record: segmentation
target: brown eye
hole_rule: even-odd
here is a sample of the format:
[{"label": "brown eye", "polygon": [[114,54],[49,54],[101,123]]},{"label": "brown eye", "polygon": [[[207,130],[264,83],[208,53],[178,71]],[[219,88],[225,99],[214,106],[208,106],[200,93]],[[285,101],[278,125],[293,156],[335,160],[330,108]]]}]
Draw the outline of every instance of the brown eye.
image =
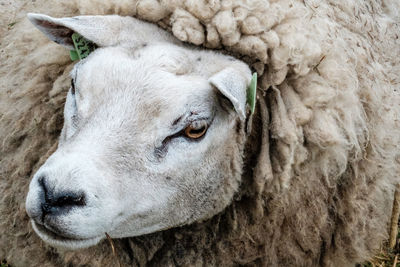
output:
[{"label": "brown eye", "polygon": [[208,128],[208,126],[206,122],[201,122],[203,123],[194,123],[185,128],[184,132],[186,136],[187,137],[193,139],[197,139],[203,136],[206,132]]}]

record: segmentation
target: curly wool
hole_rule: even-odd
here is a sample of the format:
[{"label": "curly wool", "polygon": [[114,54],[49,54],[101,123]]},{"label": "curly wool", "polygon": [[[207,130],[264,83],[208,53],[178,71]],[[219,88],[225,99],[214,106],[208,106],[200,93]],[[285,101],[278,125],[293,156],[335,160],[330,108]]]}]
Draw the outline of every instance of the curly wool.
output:
[{"label": "curly wool", "polygon": [[[134,16],[153,22],[170,31],[180,40],[233,54],[250,64],[259,75],[258,104],[252,123],[252,132],[245,153],[246,166],[241,187],[234,202],[222,213],[208,221],[141,237],[115,240],[118,256],[124,265],[216,265],[221,266],[242,264],[274,266],[351,266],[372,256],[386,236],[395,185],[399,182],[400,164],[400,98],[399,94],[400,72],[400,4],[395,0],[372,1],[218,0],[157,0],[89,1],[76,0],[55,4],[48,0],[38,0],[24,5],[10,2],[1,13],[0,120],[1,151],[0,208],[0,258],[5,258],[14,266],[112,265],[117,261],[106,241],[93,248],[75,252],[56,250],[45,245],[33,232],[25,212],[24,203],[30,177],[54,150],[62,123],[62,108],[68,86],[68,74],[72,65],[64,49],[48,41],[24,19],[26,12],[40,12],[55,16],[70,16],[80,14],[117,14]],[[10,28],[10,13],[18,23]]]}]

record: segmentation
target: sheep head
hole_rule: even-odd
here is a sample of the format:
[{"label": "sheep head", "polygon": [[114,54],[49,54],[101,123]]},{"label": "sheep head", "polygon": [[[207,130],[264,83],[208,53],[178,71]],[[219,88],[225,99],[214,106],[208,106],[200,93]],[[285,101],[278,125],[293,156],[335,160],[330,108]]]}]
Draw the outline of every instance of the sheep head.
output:
[{"label": "sheep head", "polygon": [[40,237],[51,245],[73,249],[91,246],[103,239],[106,233],[115,238],[137,236],[206,219],[222,211],[230,202],[241,180],[242,166],[242,153],[246,137],[244,129],[246,117],[246,90],[252,77],[248,65],[231,57],[214,52],[196,49],[181,44],[169,34],[153,25],[129,17],[111,16],[85,16],[57,19],[37,14],[29,14],[29,20],[52,40],[73,50],[72,33],[78,33],[98,46],[96,50],[75,65],[71,73],[71,87],[67,96],[64,112],[64,124],[57,149],[36,173],[31,182],[26,202],[26,209],[35,230]]}]

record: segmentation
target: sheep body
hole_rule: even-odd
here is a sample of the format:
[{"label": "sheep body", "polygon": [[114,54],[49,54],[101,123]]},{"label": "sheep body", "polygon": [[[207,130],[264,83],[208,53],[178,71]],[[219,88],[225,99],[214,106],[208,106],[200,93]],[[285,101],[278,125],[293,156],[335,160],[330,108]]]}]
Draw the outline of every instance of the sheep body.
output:
[{"label": "sheep body", "polygon": [[[117,240],[116,247],[123,262],[138,265],[207,265],[262,264],[270,266],[350,266],[371,257],[386,236],[394,189],[400,172],[399,89],[399,4],[395,1],[226,1],[152,1],[75,1],[55,5],[46,0],[42,0],[22,6],[7,6],[21,19],[27,11],[50,13],[54,16],[115,13],[134,16],[157,23],[172,32],[178,39],[211,48],[221,48],[249,63],[260,74],[257,112],[254,116],[251,139],[244,153],[246,163],[241,188],[234,201],[224,212],[205,222],[142,237]],[[0,78],[1,89],[0,120],[1,152],[0,255],[16,266],[40,265],[45,266],[74,264],[107,265],[115,261],[107,243],[77,252],[54,250],[42,244],[30,228],[23,204],[30,176],[54,150],[62,121],[62,106],[69,83],[68,78],[71,63],[64,49],[50,43],[33,30],[26,20],[22,20],[2,35]]]}]

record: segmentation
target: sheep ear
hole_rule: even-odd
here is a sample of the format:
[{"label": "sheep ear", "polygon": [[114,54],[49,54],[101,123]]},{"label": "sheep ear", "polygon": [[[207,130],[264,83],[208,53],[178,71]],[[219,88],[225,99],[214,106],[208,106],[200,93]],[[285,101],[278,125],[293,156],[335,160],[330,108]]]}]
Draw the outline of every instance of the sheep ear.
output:
[{"label": "sheep ear", "polygon": [[30,13],[27,16],[30,21],[51,40],[69,49],[74,49],[72,38],[72,34],[76,32],[99,46],[109,46],[114,44],[118,39],[120,28],[120,18],[117,16],[81,16],[69,18],[54,18],[46,15]]},{"label": "sheep ear", "polygon": [[238,115],[241,120],[245,120],[246,116],[246,109],[247,89],[250,83],[250,77],[244,77],[244,75],[234,68],[228,67],[210,77],[209,82],[217,88],[219,92],[229,99]]}]

